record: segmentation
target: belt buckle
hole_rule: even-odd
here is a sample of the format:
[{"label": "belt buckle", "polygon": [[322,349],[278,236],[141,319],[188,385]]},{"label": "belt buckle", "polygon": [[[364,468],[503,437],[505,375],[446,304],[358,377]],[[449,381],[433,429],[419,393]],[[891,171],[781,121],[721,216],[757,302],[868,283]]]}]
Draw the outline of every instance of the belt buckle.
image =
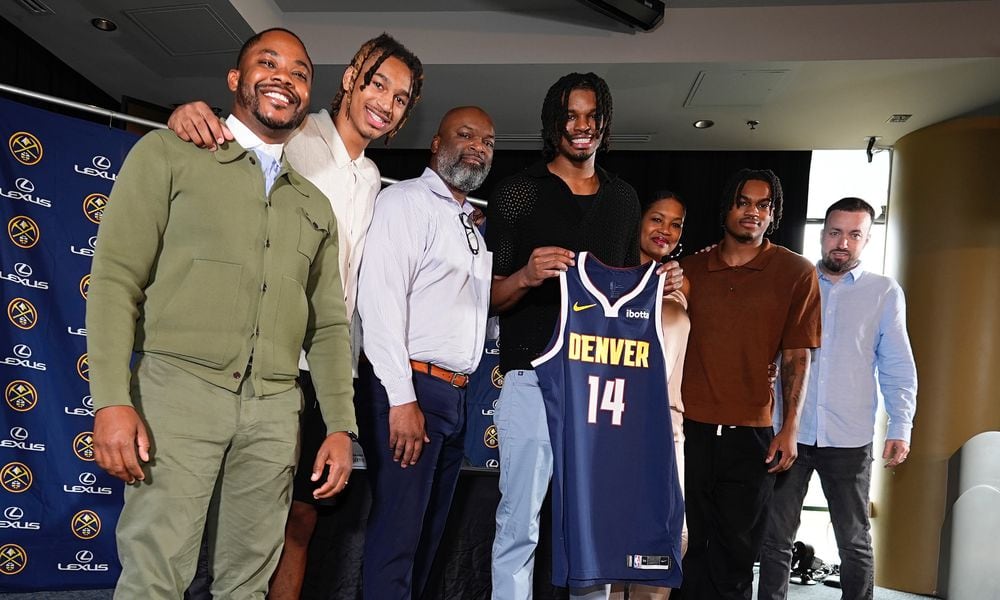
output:
[{"label": "belt buckle", "polygon": [[456,389],[461,389],[463,386],[456,384],[456,379],[465,375],[461,373],[453,372],[452,371],[451,376],[449,383]]}]

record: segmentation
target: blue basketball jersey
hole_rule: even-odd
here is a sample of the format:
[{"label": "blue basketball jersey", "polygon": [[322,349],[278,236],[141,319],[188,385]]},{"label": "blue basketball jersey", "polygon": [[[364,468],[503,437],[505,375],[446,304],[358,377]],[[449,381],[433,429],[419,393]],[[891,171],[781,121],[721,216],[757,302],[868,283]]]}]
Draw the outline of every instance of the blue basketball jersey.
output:
[{"label": "blue basketball jersey", "polygon": [[662,276],[655,276],[656,264],[622,270],[606,266],[584,251],[577,255],[576,266],[561,274],[561,318],[548,350],[533,362],[544,398],[554,461],[553,492],[553,583],[560,586],[579,587],[615,582],[639,582],[657,586],[680,587],[680,541],[684,505],[675,462],[661,326]]}]

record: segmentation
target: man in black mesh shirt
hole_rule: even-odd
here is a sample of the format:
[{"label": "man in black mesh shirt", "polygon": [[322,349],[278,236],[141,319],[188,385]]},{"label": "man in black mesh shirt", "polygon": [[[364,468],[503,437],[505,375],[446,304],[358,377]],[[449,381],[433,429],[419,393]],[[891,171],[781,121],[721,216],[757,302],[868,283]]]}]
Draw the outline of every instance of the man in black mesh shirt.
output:
[{"label": "man in black mesh shirt", "polygon": [[[501,334],[500,367],[505,376],[500,398],[494,417],[500,440],[500,499],[492,561],[493,599],[519,600],[531,597],[535,547],[537,543],[540,511],[552,472],[552,456],[542,395],[530,361],[542,354],[557,323],[560,291],[556,277],[573,265],[576,251],[588,251],[609,266],[624,267],[638,265],[640,208],[635,190],[627,183],[595,165],[597,152],[608,147],[613,102],[606,81],[592,73],[572,73],[561,78],[549,89],[542,106],[543,160],[500,182],[490,199],[487,211],[487,243],[494,256],[491,308],[500,314]],[[666,286],[672,290],[680,286],[681,271],[673,262]],[[572,598],[604,597],[603,589],[571,590]]]}]

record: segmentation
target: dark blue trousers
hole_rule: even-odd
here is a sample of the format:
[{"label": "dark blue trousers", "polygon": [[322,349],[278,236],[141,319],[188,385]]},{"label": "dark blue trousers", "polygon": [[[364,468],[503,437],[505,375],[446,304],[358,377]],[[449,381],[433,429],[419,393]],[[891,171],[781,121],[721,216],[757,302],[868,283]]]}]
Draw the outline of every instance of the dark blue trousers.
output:
[{"label": "dark blue trousers", "polygon": [[364,451],[372,493],[372,504],[367,526],[363,563],[363,582],[364,598],[370,600],[410,600],[418,598],[425,587],[444,528],[464,456],[465,390],[455,388],[445,381],[420,373],[414,373],[413,378],[418,403],[425,416],[425,430],[431,442],[424,445],[422,454],[417,463],[404,469],[392,460],[393,452],[389,446],[388,401],[386,392],[366,360],[359,366],[360,392],[355,398],[359,429],[359,440]]}]

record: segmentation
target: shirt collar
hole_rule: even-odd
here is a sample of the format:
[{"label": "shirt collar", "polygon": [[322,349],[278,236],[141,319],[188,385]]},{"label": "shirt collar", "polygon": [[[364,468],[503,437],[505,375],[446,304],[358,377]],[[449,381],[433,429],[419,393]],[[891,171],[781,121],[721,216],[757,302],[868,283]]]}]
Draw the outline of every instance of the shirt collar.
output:
[{"label": "shirt collar", "polygon": [[284,144],[268,144],[264,142],[241,121],[235,115],[231,114],[226,120],[226,123],[233,135],[236,142],[245,149],[265,153],[277,162],[281,162]]},{"label": "shirt collar", "polygon": [[[741,266],[752,270],[763,271],[772,259],[777,249],[765,238],[761,246],[758,254],[750,261]],[[722,260],[720,251],[721,244],[711,249],[709,253],[708,260],[708,271],[718,271],[733,268]]]},{"label": "shirt collar", "polygon": [[[530,176],[536,178],[546,178],[550,177],[558,179],[558,176],[549,171],[547,167],[548,162],[542,161],[538,161],[525,169],[525,173]],[[609,181],[616,179],[617,176],[605,170],[599,165],[595,165],[595,172],[597,173],[599,181],[603,184]]]},{"label": "shirt collar", "polygon": [[425,171],[421,174],[420,179],[435,195],[452,203],[457,207],[460,207],[463,212],[470,213],[473,209],[471,203],[467,201],[461,204],[460,206],[443,180],[440,175],[429,167],[425,167]]},{"label": "shirt collar", "polygon": [[324,109],[317,113],[314,117],[318,129],[322,137],[330,149],[333,158],[337,168],[341,169],[345,168],[353,162],[356,166],[360,167],[364,161],[365,155],[363,151],[356,160],[351,159],[345,144],[334,123],[333,116]]}]

